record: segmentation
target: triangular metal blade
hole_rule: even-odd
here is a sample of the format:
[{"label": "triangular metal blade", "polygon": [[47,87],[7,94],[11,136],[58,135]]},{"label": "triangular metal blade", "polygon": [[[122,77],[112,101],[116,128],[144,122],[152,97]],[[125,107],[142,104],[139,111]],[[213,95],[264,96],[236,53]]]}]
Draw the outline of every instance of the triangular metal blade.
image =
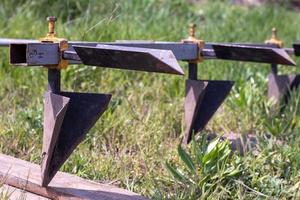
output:
[{"label": "triangular metal blade", "polygon": [[[57,139],[59,135],[61,128],[62,123],[65,116],[66,111],[68,107],[69,102],[70,98],[66,97],[60,95],[54,94],[51,92],[47,92],[45,93],[44,112],[44,131],[43,135],[42,166],[42,175],[46,175],[45,174],[44,172],[48,171],[49,163],[51,160]],[[42,179],[47,179],[47,177],[42,177]]]},{"label": "triangular metal blade", "polygon": [[286,104],[288,101],[289,95],[289,91],[293,89],[298,87],[300,83],[300,75],[293,74],[289,75],[278,75],[271,73],[268,77],[268,97],[273,100],[275,104],[278,104],[282,97]]},{"label": "triangular metal blade", "polygon": [[244,61],[255,62],[280,64],[285,65],[296,65],[296,64],[290,57],[286,52],[284,49],[275,48],[259,47],[254,47],[238,45],[219,45],[213,44],[212,47],[214,51],[216,58],[219,59],[231,60]]},{"label": "triangular metal blade", "polygon": [[184,143],[188,144],[191,141],[193,132],[195,134],[201,131],[212,117],[229,93],[234,83],[233,81],[214,81],[190,80],[186,80],[186,88],[185,111],[185,120],[186,128],[185,132]]},{"label": "triangular metal blade", "polygon": [[73,47],[83,63],[86,65],[124,69],[153,72],[167,73],[174,74],[183,75],[184,73],[180,67],[172,51],[168,50],[149,49],[145,48],[129,47],[110,45],[103,45],[99,44],[97,47],[77,46],[73,46]]},{"label": "triangular metal blade", "polygon": [[46,167],[45,166],[46,171],[43,171],[42,185],[45,186],[50,182],[59,169],[71,154],[78,145],[84,138],[88,132],[94,125],[107,108],[108,105],[111,98],[111,94],[103,94],[81,93],[61,92],[60,95],[67,97],[70,99],[67,111],[66,111],[56,143],[54,151],[51,159]]},{"label": "triangular metal blade", "polygon": [[276,48],[280,48],[278,46],[274,44],[260,43],[249,43],[235,42],[231,43],[227,42],[226,44],[226,42],[222,43],[206,42],[204,48],[208,49],[212,49],[213,47],[211,46],[216,45],[228,45],[241,46],[258,47]]},{"label": "triangular metal blade", "polygon": [[203,97],[205,93],[205,89],[207,85],[207,82],[203,81],[191,80],[186,80],[185,87],[185,110],[184,108],[185,114],[185,126],[186,132],[184,139],[184,143],[187,144],[191,139],[192,131],[194,122],[196,117],[197,111],[198,102],[201,102]]}]

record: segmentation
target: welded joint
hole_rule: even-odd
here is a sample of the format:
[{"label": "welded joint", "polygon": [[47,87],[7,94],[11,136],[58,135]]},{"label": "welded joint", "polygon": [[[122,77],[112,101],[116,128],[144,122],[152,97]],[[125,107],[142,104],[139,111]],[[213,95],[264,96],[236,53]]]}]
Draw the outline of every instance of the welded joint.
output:
[{"label": "welded joint", "polygon": [[59,38],[56,36],[55,27],[56,17],[53,16],[47,17],[48,25],[48,31],[47,36],[39,39],[42,43],[58,43],[59,47],[59,61],[58,65],[50,65],[44,66],[48,68],[62,69],[66,69],[68,65],[69,62],[63,58],[63,52],[67,50],[68,50],[68,42],[67,40],[63,38]]},{"label": "welded joint", "polygon": [[197,25],[193,23],[189,25],[189,37],[185,39],[182,40],[183,43],[196,43],[198,46],[198,58],[194,60],[189,60],[190,63],[198,63],[203,61],[204,60],[204,56],[202,55],[202,51],[205,45],[205,44],[204,40],[197,39],[195,36],[196,26]]}]

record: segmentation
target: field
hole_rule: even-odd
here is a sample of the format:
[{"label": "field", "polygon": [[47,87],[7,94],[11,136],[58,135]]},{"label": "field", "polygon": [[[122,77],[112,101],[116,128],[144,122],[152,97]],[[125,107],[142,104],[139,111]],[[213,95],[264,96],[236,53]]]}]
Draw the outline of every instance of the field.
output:
[{"label": "field", "polygon": [[[62,89],[70,91],[78,91],[112,93],[113,97],[108,109],[88,135],[84,141],[65,164],[61,170],[86,178],[119,186],[154,199],[300,199],[300,108],[299,103],[300,92],[293,92],[291,100],[283,112],[272,111],[271,103],[267,98],[267,76],[270,70],[269,65],[226,61],[205,61],[199,65],[199,79],[226,79],[235,81],[235,85],[229,96],[206,128],[198,142],[194,142],[185,150],[178,148],[184,132],[183,117],[184,87],[185,77],[150,73],[142,73],[84,66],[71,66],[62,73]],[[300,14],[283,6],[269,5],[252,8],[233,5],[221,0],[190,3],[185,0],[133,0],[129,1],[105,0],[69,0],[65,1],[29,0],[14,1],[8,0],[0,0],[0,37],[25,38],[41,38],[47,33],[46,17],[51,15],[58,16],[57,30],[58,36],[73,40],[104,41],[127,40],[152,40],[179,41],[188,36],[188,24],[192,22],[197,24],[197,37],[210,42],[261,42],[270,37],[272,26],[278,27],[279,35],[287,47],[300,39]],[[40,163],[42,142],[43,94],[46,87],[46,70],[34,68],[28,69],[13,67],[9,65],[7,48],[0,51],[0,152],[36,163]],[[247,152],[244,157],[230,151],[229,143],[216,140],[208,145],[204,137],[209,133],[215,133],[219,135],[232,132],[243,135],[252,134],[259,138],[255,150]],[[297,68],[279,66],[279,73],[297,73]],[[3,199],[7,199],[8,195],[3,191],[0,195]],[[180,63],[187,74],[186,63]],[[294,58],[296,62],[300,63],[300,59]]]}]

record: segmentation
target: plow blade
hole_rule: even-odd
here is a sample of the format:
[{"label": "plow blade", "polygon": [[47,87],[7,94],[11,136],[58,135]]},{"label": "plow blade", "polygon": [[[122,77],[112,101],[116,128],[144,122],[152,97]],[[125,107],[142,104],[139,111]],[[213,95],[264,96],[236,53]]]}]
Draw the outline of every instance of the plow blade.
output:
[{"label": "plow blade", "polygon": [[186,80],[186,87],[185,110],[185,122],[186,126],[184,139],[183,141],[186,145],[191,141],[192,135],[197,133],[201,131],[206,125],[220,106],[224,100],[229,94],[234,83],[233,81],[213,81],[207,80],[209,81],[195,80]]},{"label": "plow blade", "polygon": [[300,82],[300,75],[293,74],[287,75],[278,75],[270,73],[268,77],[268,97],[271,99],[273,99],[274,103],[277,104],[279,103],[281,99],[284,100],[284,103],[287,104],[290,96],[290,91],[297,88],[299,86]]},{"label": "plow blade", "polygon": [[110,94],[73,93],[69,92],[62,92],[58,95],[47,91],[45,101],[44,126],[45,126],[44,133],[42,168],[42,186],[46,186],[50,182],[57,172],[73,151],[85,137],[88,132],[94,125],[107,108],[109,102],[111,98]]}]

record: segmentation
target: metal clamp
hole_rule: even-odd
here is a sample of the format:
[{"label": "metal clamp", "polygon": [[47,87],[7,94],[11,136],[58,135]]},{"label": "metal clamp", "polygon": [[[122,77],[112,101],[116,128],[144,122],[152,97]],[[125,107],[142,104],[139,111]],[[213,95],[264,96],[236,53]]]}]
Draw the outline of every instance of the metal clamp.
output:
[{"label": "metal clamp", "polygon": [[272,44],[276,45],[281,48],[283,48],[284,44],[283,41],[278,38],[277,34],[277,30],[274,26],[272,29],[272,34],[271,38],[265,41],[266,44]]},{"label": "metal clamp", "polygon": [[189,62],[194,63],[198,63],[203,61],[204,59],[203,55],[202,54],[202,49],[204,48],[205,44],[204,40],[200,40],[195,37],[195,34],[196,24],[193,23],[189,25],[189,37],[187,39],[183,39],[182,42],[185,43],[196,43],[198,46],[198,58],[194,60],[189,61]]},{"label": "metal clamp", "polygon": [[67,50],[68,48],[68,41],[65,39],[56,37],[55,28],[56,17],[52,16],[48,17],[47,16],[48,26],[48,32],[46,36],[46,37],[38,39],[43,43],[57,43],[59,44],[59,48],[60,56],[59,64],[54,66],[45,66],[49,68],[64,69],[68,66],[68,60],[63,59],[63,51]]}]

